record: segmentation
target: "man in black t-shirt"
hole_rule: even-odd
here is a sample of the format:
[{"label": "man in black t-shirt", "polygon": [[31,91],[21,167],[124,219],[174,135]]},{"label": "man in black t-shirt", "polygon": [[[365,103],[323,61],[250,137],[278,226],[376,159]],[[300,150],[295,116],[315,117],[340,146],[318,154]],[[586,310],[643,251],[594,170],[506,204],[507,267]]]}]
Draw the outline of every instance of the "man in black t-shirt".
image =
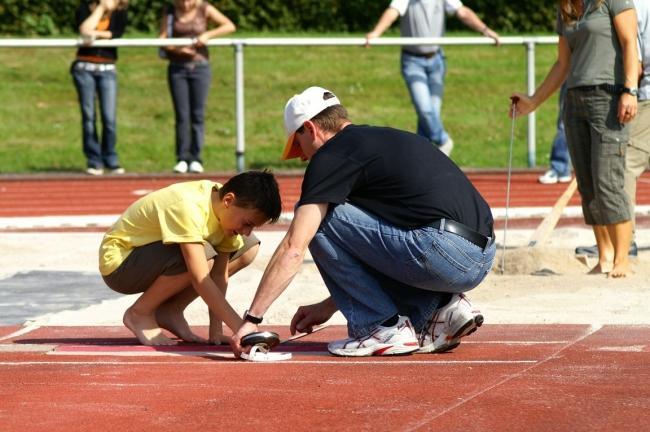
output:
[{"label": "man in black t-shirt", "polygon": [[339,309],[347,319],[349,338],[329,343],[328,349],[332,354],[347,356],[389,355],[416,352],[443,352],[457,347],[461,338],[477,330],[484,318],[462,294],[478,285],[491,269],[495,253],[492,215],[488,205],[464,174],[449,158],[423,138],[414,134],[389,128],[354,125],[348,120],[346,110],[334,94],[320,87],[311,87],[289,100],[285,108],[285,126],[288,138],[282,159],[299,157],[309,161],[292,224],[268,265],[243,325],[233,337],[235,352],[241,352],[240,337],[255,330],[263,314],[288,285],[298,271],[308,246],[331,296],[319,303],[300,307],[291,321],[291,333],[309,331],[316,325],[326,321]]}]

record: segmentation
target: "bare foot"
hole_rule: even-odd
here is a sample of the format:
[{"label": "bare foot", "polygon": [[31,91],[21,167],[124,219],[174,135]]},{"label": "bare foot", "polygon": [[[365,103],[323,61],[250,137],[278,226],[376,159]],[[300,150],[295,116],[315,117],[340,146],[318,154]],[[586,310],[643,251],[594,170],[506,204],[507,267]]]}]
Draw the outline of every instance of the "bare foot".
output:
[{"label": "bare foot", "polygon": [[143,345],[155,346],[160,345],[175,345],[175,342],[163,334],[161,329],[153,316],[147,315],[142,315],[135,312],[130,307],[125,313],[123,317],[123,322],[126,327],[133,332],[133,333]]},{"label": "bare foot", "polygon": [[612,262],[610,261],[599,261],[599,263],[587,273],[593,275],[598,274],[606,274],[610,272],[612,268]]},{"label": "bare foot", "polygon": [[161,305],[156,312],[156,319],[160,326],[161,327],[169,331],[184,341],[188,342],[207,343],[207,341],[192,332],[188,323],[181,312]]},{"label": "bare foot", "polygon": [[222,334],[218,334],[216,335],[211,335],[209,341],[211,343],[217,345],[228,345],[230,342],[231,337]]},{"label": "bare foot", "polygon": [[609,272],[608,277],[615,278],[622,278],[627,276],[627,274],[631,272],[630,268],[629,267],[629,260],[625,260],[619,263],[615,263],[613,269]]}]

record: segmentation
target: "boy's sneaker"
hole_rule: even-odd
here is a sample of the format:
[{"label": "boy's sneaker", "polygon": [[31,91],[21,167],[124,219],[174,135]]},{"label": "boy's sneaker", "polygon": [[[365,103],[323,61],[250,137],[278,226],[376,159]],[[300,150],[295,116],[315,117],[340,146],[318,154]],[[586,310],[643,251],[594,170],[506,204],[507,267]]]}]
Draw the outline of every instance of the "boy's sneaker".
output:
[{"label": "boy's sneaker", "polygon": [[178,161],[176,165],[174,166],[173,171],[177,173],[187,173],[188,169],[188,165],[186,161],[184,161],[180,160],[182,161]]},{"label": "boy's sneaker", "polygon": [[477,308],[474,308],[465,295],[461,294],[455,294],[447,305],[438,309],[434,312],[430,321],[425,327],[419,338],[420,346],[418,353],[437,353],[452,350],[460,344],[460,339],[474,332],[482,325],[484,320],[483,316]]},{"label": "boy's sneaker", "polygon": [[538,178],[538,182],[542,184],[547,184],[566,183],[570,182],[573,178],[571,174],[565,175],[558,175],[557,171],[552,170],[548,170],[546,173]]},{"label": "boy's sneaker", "polygon": [[349,338],[331,342],[328,346],[329,353],[339,356],[350,356],[397,355],[409,354],[419,349],[419,344],[413,327],[408,317],[400,316],[396,325],[389,327],[379,326],[368,335],[360,338]]},{"label": "boy's sneaker", "polygon": [[201,163],[197,161],[192,161],[189,165],[189,172],[192,173],[203,173],[204,171],[204,169]]}]

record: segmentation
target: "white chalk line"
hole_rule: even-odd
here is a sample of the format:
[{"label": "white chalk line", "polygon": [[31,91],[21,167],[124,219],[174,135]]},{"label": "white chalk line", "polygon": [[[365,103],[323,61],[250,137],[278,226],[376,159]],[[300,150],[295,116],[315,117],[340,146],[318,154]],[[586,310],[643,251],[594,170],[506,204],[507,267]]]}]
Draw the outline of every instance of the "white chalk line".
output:
[{"label": "white chalk line", "polygon": [[410,426],[407,430],[412,431],[429,425],[438,418],[450,412],[472,400],[506,383],[522,376],[530,371],[534,368],[547,362],[555,358],[563,351],[590,336],[602,328],[602,325],[592,325],[587,329],[585,333],[574,340],[568,342],[563,346],[543,359],[534,363],[518,372],[508,376],[497,382],[465,398],[428,418],[424,419],[414,426]]},{"label": "white chalk line", "polygon": [[337,366],[359,365],[378,366],[396,366],[405,364],[412,365],[421,365],[425,366],[436,365],[501,365],[524,364],[535,364],[541,362],[537,360],[425,360],[381,360],[375,358],[364,361],[356,360],[345,360],[332,356],[330,360],[289,360],[273,362],[224,361],[215,362],[213,361],[45,361],[6,361],[0,362],[0,366],[31,366],[56,365],[120,366],[145,365],[203,365],[211,367],[215,367],[219,365],[236,366],[242,365],[289,364],[315,364]]},{"label": "white chalk line", "polygon": [[22,328],[8,335],[7,335],[0,337],[0,341],[7,340],[16,337],[24,335],[33,331],[41,327],[39,326],[41,325],[32,324],[28,324]]}]

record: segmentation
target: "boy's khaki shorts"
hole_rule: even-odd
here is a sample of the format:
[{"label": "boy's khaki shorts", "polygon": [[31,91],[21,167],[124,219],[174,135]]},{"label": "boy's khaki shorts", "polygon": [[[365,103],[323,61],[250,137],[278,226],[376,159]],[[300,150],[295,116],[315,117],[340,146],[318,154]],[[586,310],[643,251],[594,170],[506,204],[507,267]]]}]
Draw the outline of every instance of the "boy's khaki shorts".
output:
[{"label": "boy's khaki shorts", "polygon": [[[124,294],[140,293],[146,291],[160,275],[174,276],[188,271],[179,244],[166,245],[159,241],[150,244],[135,248],[123,263],[113,272],[102,278],[108,287],[117,292]],[[229,261],[233,261],[241,256],[252,247],[261,242],[253,233],[249,236],[243,236],[244,246],[231,254]],[[206,260],[210,260],[219,254],[210,244],[206,242],[205,247]]]}]

